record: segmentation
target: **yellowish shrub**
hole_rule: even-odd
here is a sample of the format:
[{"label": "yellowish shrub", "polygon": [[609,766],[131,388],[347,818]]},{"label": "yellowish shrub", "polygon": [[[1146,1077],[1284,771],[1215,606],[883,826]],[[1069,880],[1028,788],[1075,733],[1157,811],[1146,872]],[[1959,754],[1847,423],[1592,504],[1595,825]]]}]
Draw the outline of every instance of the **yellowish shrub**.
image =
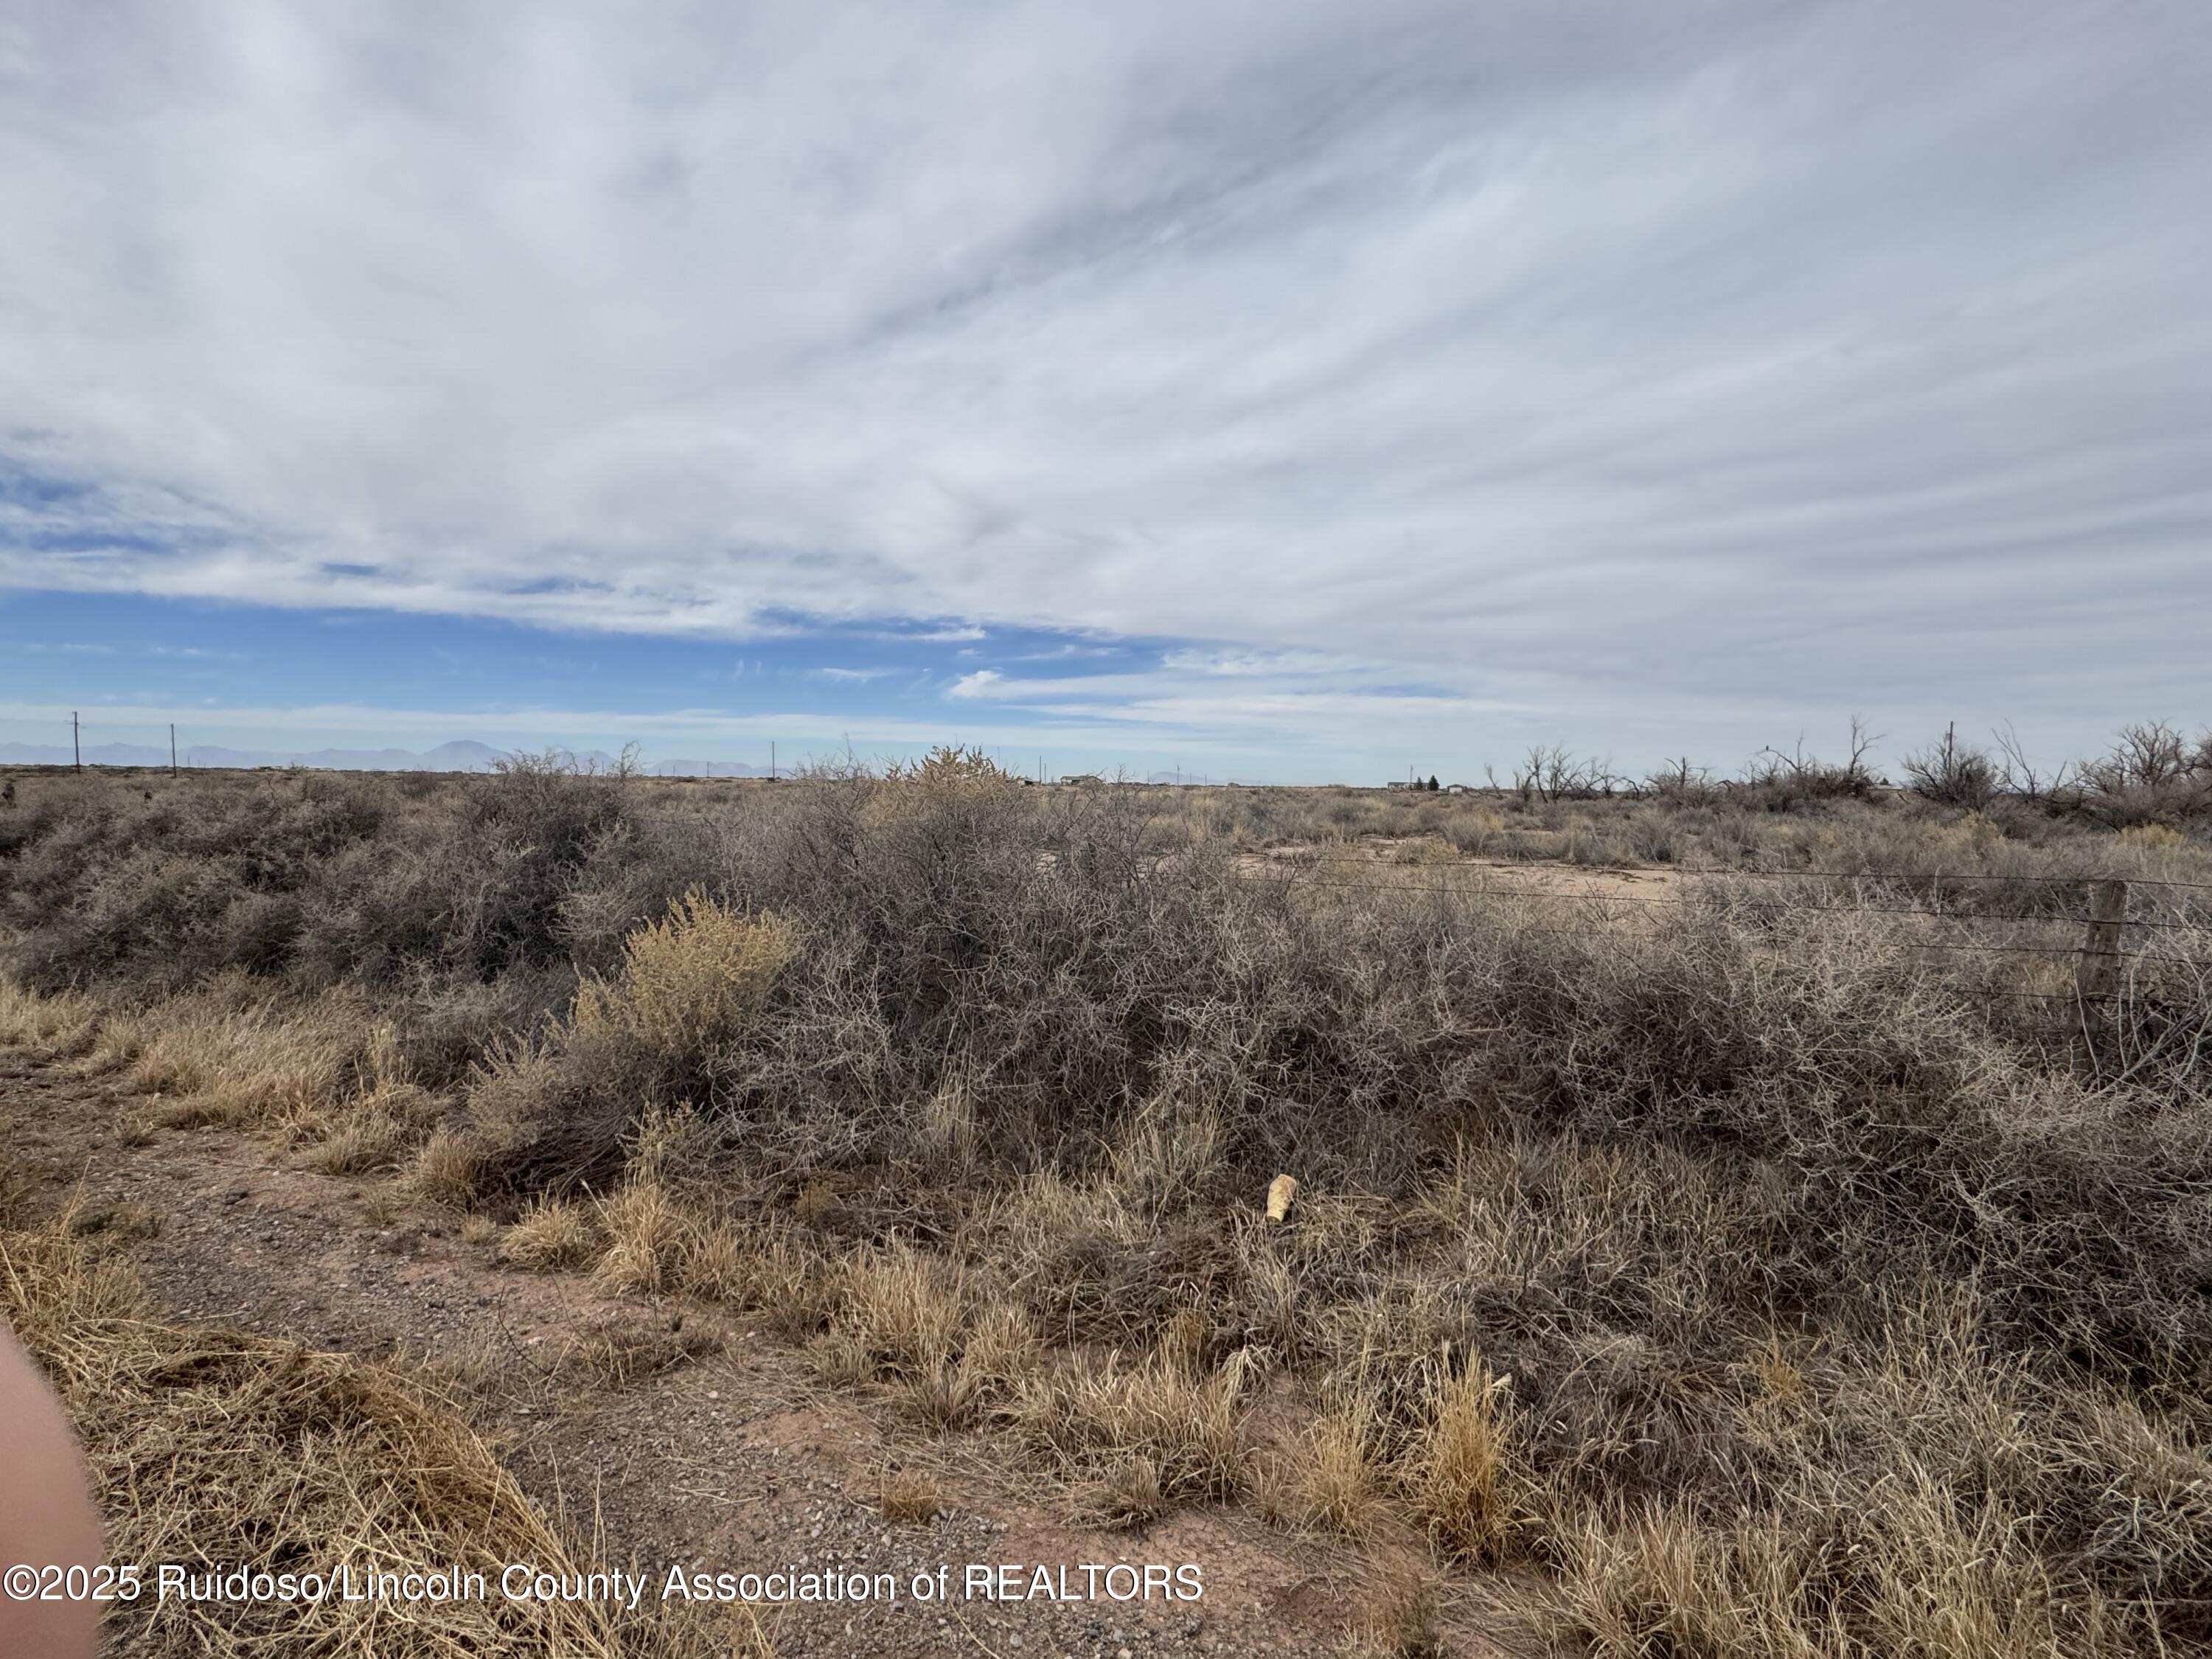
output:
[{"label": "yellowish shrub", "polygon": [[672,904],[665,917],[633,931],[626,941],[619,983],[594,981],[583,987],[575,1001],[574,1028],[579,1036],[605,1029],[627,1033],[665,1053],[694,1053],[728,1038],[757,1017],[775,976],[792,955],[794,942],[789,927],[774,917],[749,917],[732,912],[696,888]]}]

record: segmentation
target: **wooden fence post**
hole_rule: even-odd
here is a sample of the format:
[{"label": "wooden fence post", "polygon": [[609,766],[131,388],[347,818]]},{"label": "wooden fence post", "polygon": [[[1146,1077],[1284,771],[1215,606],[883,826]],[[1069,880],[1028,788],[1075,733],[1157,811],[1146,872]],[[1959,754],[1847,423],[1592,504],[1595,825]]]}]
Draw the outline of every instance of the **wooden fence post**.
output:
[{"label": "wooden fence post", "polygon": [[2128,887],[2124,880],[2110,879],[2092,883],[2090,891],[2092,911],[2075,970],[2075,989],[2083,1001],[2105,1000],[2112,994],[2117,981]]}]

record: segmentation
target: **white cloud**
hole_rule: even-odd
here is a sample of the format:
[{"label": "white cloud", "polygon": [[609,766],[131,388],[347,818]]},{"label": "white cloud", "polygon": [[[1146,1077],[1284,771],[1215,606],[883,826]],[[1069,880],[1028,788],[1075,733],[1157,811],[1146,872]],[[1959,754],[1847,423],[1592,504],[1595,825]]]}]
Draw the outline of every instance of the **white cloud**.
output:
[{"label": "white cloud", "polygon": [[983,669],[960,676],[947,687],[944,695],[949,698],[972,699],[1000,696],[1004,676],[997,670]]},{"label": "white cloud", "polygon": [[[1200,718],[1261,718],[1268,701],[1197,700],[1180,681],[1313,678],[1352,662],[1370,711],[1387,673],[1438,689],[1451,708],[1536,703],[1583,721],[1844,708],[1872,691],[1917,713],[2136,708],[2212,692],[2201,646],[2212,419],[2212,219],[2199,210],[2211,159],[2212,12],[2198,6],[1833,3],[1251,0],[710,9],[658,24],[579,3],[459,11],[140,0],[28,13],[0,46],[0,584],[502,617],[568,627],[726,636],[796,632],[812,617],[880,623],[891,638],[983,641],[1000,624],[1220,643],[1116,694]],[[950,688],[962,700],[1069,699],[982,670]],[[10,491],[9,475],[80,488]]]}]

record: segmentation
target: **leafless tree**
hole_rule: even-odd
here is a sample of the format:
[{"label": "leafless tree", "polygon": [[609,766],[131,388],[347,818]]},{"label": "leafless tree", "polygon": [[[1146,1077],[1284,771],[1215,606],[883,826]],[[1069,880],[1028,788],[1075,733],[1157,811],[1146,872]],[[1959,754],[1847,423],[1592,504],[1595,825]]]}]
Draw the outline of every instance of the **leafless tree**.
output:
[{"label": "leafless tree", "polygon": [[2032,803],[2041,803],[2065,791],[2072,766],[2062,761],[2056,773],[2046,781],[2029,755],[2012,723],[2008,721],[1993,734],[1998,754],[2000,786],[2002,791]]},{"label": "leafless tree", "polygon": [[1958,740],[1954,724],[1938,742],[1906,759],[1905,768],[1911,787],[1925,799],[1942,804],[1977,810],[1987,805],[1999,791],[1998,769],[1984,751]]}]

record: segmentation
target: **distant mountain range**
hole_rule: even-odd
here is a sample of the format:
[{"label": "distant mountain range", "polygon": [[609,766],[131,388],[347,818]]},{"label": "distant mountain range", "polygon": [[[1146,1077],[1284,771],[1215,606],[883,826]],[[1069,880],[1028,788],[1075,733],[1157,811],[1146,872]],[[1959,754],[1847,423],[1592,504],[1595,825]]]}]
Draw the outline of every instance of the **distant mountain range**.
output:
[{"label": "distant mountain range", "polygon": [[[256,750],[199,744],[179,750],[177,759],[183,767],[222,769],[298,766],[324,770],[482,772],[511,752],[471,740],[457,740],[420,752],[398,749],[366,750]],[[86,746],[82,759],[87,765],[120,767],[167,767],[171,757],[166,747],[110,742]],[[735,763],[676,758],[643,765],[645,774],[661,776],[746,777],[768,775],[770,769]],[[71,765],[74,757],[69,746],[0,742],[0,765]],[[605,769],[617,764],[617,757],[596,750],[575,755],[577,763]]]}]

